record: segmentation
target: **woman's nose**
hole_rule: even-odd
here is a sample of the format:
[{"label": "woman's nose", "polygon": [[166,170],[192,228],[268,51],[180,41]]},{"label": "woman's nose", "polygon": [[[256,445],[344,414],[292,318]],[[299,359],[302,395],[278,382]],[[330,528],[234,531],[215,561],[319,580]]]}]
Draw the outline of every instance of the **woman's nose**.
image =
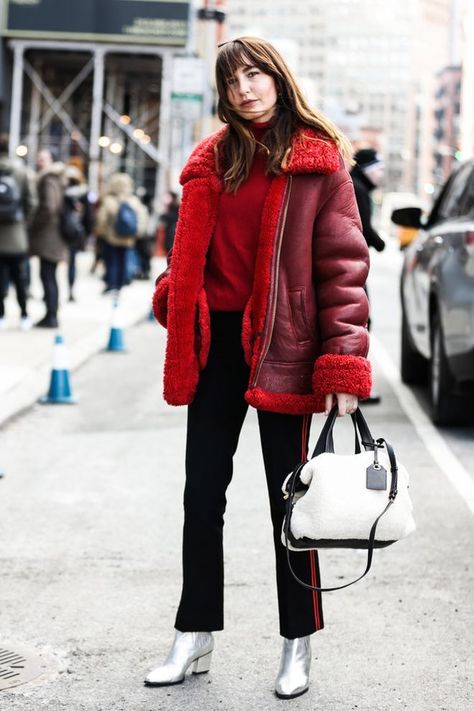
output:
[{"label": "woman's nose", "polygon": [[247,78],[243,77],[238,80],[239,81],[238,86],[239,94],[243,96],[245,96],[249,91],[249,82]]}]

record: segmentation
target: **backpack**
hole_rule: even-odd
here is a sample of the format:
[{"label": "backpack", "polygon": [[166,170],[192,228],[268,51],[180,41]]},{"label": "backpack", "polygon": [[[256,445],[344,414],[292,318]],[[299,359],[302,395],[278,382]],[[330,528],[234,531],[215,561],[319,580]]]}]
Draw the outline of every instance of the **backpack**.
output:
[{"label": "backpack", "polygon": [[75,201],[65,196],[60,214],[60,231],[63,241],[71,248],[81,249],[84,243],[85,237],[85,231],[82,216],[82,212],[77,210]]},{"label": "backpack", "polygon": [[15,224],[23,220],[23,213],[21,203],[21,193],[16,179],[14,174],[0,170],[0,224]]},{"label": "backpack", "polygon": [[117,237],[122,237],[126,238],[135,237],[138,231],[138,220],[136,212],[125,200],[119,206],[114,225],[114,231]]}]

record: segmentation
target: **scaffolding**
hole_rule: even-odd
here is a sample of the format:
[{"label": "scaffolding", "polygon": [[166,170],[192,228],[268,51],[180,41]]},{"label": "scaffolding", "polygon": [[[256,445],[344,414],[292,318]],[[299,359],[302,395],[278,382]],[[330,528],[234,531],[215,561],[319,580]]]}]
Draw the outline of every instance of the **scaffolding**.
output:
[{"label": "scaffolding", "polygon": [[16,38],[8,43],[13,52],[13,64],[10,121],[10,156],[22,155],[32,167],[39,147],[49,147],[58,159],[78,165],[88,177],[90,189],[98,194],[104,181],[113,171],[122,170],[131,174],[141,191],[156,199],[162,196],[168,187],[169,151],[171,135],[171,75],[173,48],[63,41],[21,40]]}]

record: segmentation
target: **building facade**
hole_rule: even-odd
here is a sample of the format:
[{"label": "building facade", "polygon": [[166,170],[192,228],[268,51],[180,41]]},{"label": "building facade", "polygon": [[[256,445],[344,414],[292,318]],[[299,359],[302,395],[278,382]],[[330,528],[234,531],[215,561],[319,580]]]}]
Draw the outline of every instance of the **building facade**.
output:
[{"label": "building facade", "polygon": [[255,34],[277,42],[283,37],[294,41],[298,49],[297,74],[313,80],[316,86],[317,106],[326,113],[356,142],[371,134],[377,137],[377,148],[384,152],[386,164],[386,189],[421,192],[430,181],[433,172],[434,106],[436,72],[448,64],[450,35],[451,0],[416,0],[402,3],[396,0],[339,0],[333,3],[320,0],[307,0],[303,3],[291,4],[284,0],[227,0],[228,36]]},{"label": "building facade", "polygon": [[13,0],[0,0],[0,27],[2,71],[0,78],[0,125],[10,133],[10,155],[18,156],[34,167],[38,147],[50,148],[54,158],[77,165],[88,178],[93,190],[98,191],[110,174],[120,170],[130,174],[143,195],[154,197],[164,192],[168,181],[173,56],[189,52],[193,32],[194,4],[187,0],[149,0],[145,4],[131,0],[96,0],[94,4],[66,3],[61,0],[36,0],[32,4]]},{"label": "building facade", "polygon": [[445,68],[438,73],[438,84],[435,96],[434,160],[433,182],[435,190],[443,184],[452,171],[460,156],[460,115],[461,81],[462,70],[460,66],[453,66]]}]

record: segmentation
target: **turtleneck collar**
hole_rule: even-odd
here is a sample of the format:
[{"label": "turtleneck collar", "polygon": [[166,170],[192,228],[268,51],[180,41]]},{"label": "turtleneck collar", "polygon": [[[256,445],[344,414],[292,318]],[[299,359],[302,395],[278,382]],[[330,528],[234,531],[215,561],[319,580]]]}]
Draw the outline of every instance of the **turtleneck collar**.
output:
[{"label": "turtleneck collar", "polygon": [[263,122],[251,122],[249,123],[249,127],[252,131],[257,130],[261,130],[266,129],[270,127],[274,124],[274,120],[272,117],[270,120]]}]

